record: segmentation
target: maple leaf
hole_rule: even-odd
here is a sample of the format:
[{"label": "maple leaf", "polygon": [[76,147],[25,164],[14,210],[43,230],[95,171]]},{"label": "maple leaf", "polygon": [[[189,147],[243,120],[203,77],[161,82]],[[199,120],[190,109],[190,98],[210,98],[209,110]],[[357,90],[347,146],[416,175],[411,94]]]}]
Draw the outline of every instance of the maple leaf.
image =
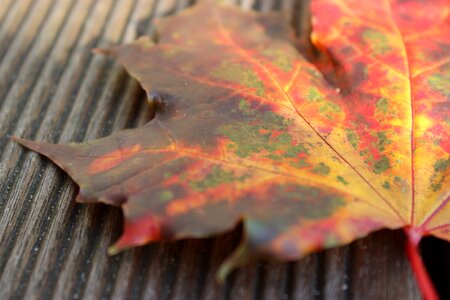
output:
[{"label": "maple leaf", "polygon": [[[292,31],[280,15],[243,12],[236,8],[205,1],[175,16],[162,20],[158,45],[145,37],[130,44],[99,50],[116,58],[149,94],[149,103],[157,111],[154,119],[140,128],[124,131],[84,144],[53,145],[16,139],[21,144],[48,157],[68,173],[80,186],[78,202],[101,202],[122,207],[125,219],[123,236],[109,250],[114,253],[126,248],[156,241],[209,236],[232,229],[238,222],[243,222],[244,238],[232,256],[225,261],[218,275],[222,278],[233,268],[262,257],[292,260],[318,250],[345,244],[381,228],[405,228],[409,241],[409,254],[419,278],[424,270],[416,248],[422,236],[431,235],[450,241],[450,155],[449,131],[450,71],[450,7],[447,0],[424,2],[418,0],[400,1],[313,0],[312,4],[313,22],[312,42],[330,58],[333,74],[306,59],[294,45]],[[418,281],[427,297],[436,297],[426,278]]]}]

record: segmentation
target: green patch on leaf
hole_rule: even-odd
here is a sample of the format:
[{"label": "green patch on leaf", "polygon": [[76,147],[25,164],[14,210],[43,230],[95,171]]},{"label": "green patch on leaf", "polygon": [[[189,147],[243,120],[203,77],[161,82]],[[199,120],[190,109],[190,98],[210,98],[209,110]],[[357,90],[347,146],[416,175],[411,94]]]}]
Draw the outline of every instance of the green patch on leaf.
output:
[{"label": "green patch on leaf", "polygon": [[225,80],[244,85],[248,87],[256,89],[256,94],[260,96],[264,96],[265,88],[263,82],[254,71],[240,64],[227,61],[212,71],[211,74],[214,77]]},{"label": "green patch on leaf", "polygon": [[282,199],[286,199],[292,208],[291,211],[295,211],[300,212],[300,216],[307,219],[319,219],[329,217],[337,209],[345,205],[346,201],[341,196],[332,194],[324,193],[323,190],[314,187],[288,184],[283,186],[278,186],[276,194]]},{"label": "green patch on leaf", "polygon": [[435,183],[437,184],[432,184],[431,186],[433,191],[436,192],[442,188],[442,184],[440,183]]},{"label": "green patch on leaf", "polygon": [[391,47],[388,43],[388,39],[383,33],[373,29],[366,29],[363,33],[363,39],[365,43],[369,45],[376,55],[381,55],[385,54],[390,51],[391,51]]},{"label": "green patch on leaf", "polygon": [[271,60],[273,64],[282,70],[286,72],[290,71],[292,69],[293,65],[293,58],[288,55],[289,53],[286,52],[281,49],[277,48],[267,48],[262,51],[262,54]]},{"label": "green patch on leaf", "polygon": [[434,166],[434,171],[437,172],[442,172],[446,170],[450,165],[450,158],[448,159],[440,159],[437,161],[436,162]]},{"label": "green patch on leaf", "polygon": [[308,101],[314,102],[323,101],[325,100],[323,96],[316,87],[310,87],[307,92],[306,97]]},{"label": "green patch on leaf", "polygon": [[330,169],[327,165],[322,162],[320,163],[314,167],[313,172],[322,175],[328,175],[330,171]]},{"label": "green patch on leaf", "polygon": [[373,166],[373,169],[374,173],[379,174],[385,171],[391,167],[389,159],[385,156],[383,156],[375,162]]},{"label": "green patch on leaf", "polygon": [[450,71],[449,73],[445,75],[439,74],[435,74],[431,75],[428,79],[428,83],[432,89],[440,93],[446,97],[450,97]]},{"label": "green patch on leaf", "polygon": [[194,190],[199,191],[204,191],[208,189],[216,187],[222,184],[234,182],[238,181],[241,182],[250,176],[249,175],[235,176],[234,172],[230,171],[225,171],[219,166],[214,166],[211,172],[207,175],[203,179],[194,181],[190,181],[189,184]]},{"label": "green patch on leaf", "polygon": [[347,129],[347,138],[350,143],[355,150],[357,150],[360,140],[358,135],[357,135],[356,131],[355,131],[351,129]]},{"label": "green patch on leaf", "polygon": [[174,197],[174,193],[172,191],[168,190],[164,190],[160,192],[158,196],[159,200],[166,202],[172,200]]},{"label": "green patch on leaf", "polygon": [[254,120],[261,122],[264,129],[271,130],[287,130],[287,127],[293,122],[290,120],[288,120],[281,116],[271,111],[261,112],[257,110],[251,108],[250,104],[244,99],[241,99],[239,103],[239,108],[243,113],[245,115],[249,117],[253,117]]},{"label": "green patch on leaf", "polygon": [[[450,158],[446,159],[439,159],[434,165],[434,169],[435,173],[432,178],[432,181],[435,181],[431,185],[432,190],[435,192],[439,191],[442,187],[445,180],[447,176],[446,175],[448,174],[444,173],[443,175],[438,175],[440,172],[441,174],[444,172],[450,167]],[[440,178],[437,180],[435,179]]]},{"label": "green patch on leaf", "polygon": [[319,112],[330,120],[334,117],[329,113],[337,113],[341,112],[341,110],[340,106],[335,103],[327,101],[316,87],[310,87],[307,92],[306,97],[308,101],[312,102],[316,102],[320,103]]},{"label": "green patch on leaf", "polygon": [[336,179],[340,182],[345,185],[347,185],[350,183],[348,182],[344,179],[345,178],[341,176],[337,176]]},{"label": "green patch on leaf", "polygon": [[386,189],[390,189],[391,186],[389,182],[387,181],[385,181],[382,186],[382,187]]},{"label": "green patch on leaf", "polygon": [[393,142],[389,139],[388,139],[385,132],[376,132],[376,136],[378,140],[376,143],[376,147],[378,150],[378,151],[382,152],[385,150],[385,146],[390,144]]},{"label": "green patch on leaf", "polygon": [[[285,132],[292,121],[285,118],[270,111],[262,112],[251,108],[247,101],[241,100],[239,103],[239,110],[246,116],[245,120],[236,122],[232,124],[223,126],[219,128],[219,132],[229,138],[233,144],[232,148],[237,156],[244,158],[256,153],[265,153],[265,157],[275,160],[282,160],[282,158],[295,158],[301,153],[308,154],[308,149],[302,144],[294,144],[290,135]],[[284,132],[277,136],[272,133],[278,131]]]},{"label": "green patch on leaf", "polygon": [[387,99],[385,98],[379,98],[376,104],[376,113],[379,114],[386,114],[388,111],[389,104]]},{"label": "green patch on leaf", "polygon": [[301,158],[294,161],[289,164],[294,167],[301,168],[308,167],[309,165],[304,158]]},{"label": "green patch on leaf", "polygon": [[370,165],[374,163],[374,159],[373,155],[369,149],[367,148],[360,151],[359,154],[362,157],[364,157],[364,161],[365,163]]}]

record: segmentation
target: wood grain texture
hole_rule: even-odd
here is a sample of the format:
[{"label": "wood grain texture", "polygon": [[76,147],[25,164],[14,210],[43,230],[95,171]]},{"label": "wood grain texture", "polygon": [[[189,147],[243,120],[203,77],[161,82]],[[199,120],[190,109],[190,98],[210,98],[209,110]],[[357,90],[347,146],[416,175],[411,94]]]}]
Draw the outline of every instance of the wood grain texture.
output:
[{"label": "wood grain texture", "polygon": [[[382,231],[348,246],[309,256],[299,262],[254,264],[233,273],[222,287],[213,280],[218,266],[240,239],[240,229],[217,238],[150,245],[130,250],[112,257],[107,255],[106,248],[120,236],[122,221],[120,210],[102,205],[75,204],[76,185],[60,170],[44,158],[26,150],[11,141],[9,137],[15,135],[29,139],[56,143],[91,140],[121,129],[139,126],[151,118],[143,92],[135,80],[131,79],[119,65],[107,58],[92,55],[92,48],[130,41],[143,34],[155,35],[154,19],[183,9],[192,2],[184,0],[2,0],[0,7],[0,262],[0,299],[363,299],[421,299],[403,249],[403,236],[401,232]],[[283,10],[290,15],[300,37],[306,38],[308,31],[306,1],[292,0],[232,1],[246,9],[269,10]]]}]

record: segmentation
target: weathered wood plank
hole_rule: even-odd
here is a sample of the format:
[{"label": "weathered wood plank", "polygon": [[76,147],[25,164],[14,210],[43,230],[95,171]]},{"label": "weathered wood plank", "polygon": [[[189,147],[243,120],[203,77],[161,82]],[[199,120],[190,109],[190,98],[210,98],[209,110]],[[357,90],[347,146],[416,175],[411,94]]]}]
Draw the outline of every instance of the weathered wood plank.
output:
[{"label": "weathered wood plank", "polygon": [[[80,205],[73,202],[77,189],[72,181],[47,160],[18,146],[9,140],[10,135],[51,142],[83,141],[106,135],[123,128],[140,126],[151,118],[143,92],[135,80],[131,79],[119,65],[107,58],[93,55],[90,49],[133,40],[138,33],[153,34],[155,17],[173,13],[189,5],[189,0],[72,0],[4,0],[0,6],[0,281],[0,298],[51,299],[222,299],[388,299],[420,299],[419,295],[405,257],[400,233],[381,232],[348,246],[309,256],[299,262],[250,265],[232,274],[222,287],[217,284],[214,277],[219,265],[240,239],[239,229],[214,239],[192,240],[151,245],[130,250],[113,257],[106,255],[106,248],[120,235],[121,210],[101,205]],[[283,9],[291,15],[301,37],[306,37],[308,32],[306,1],[256,0],[229,1],[245,8],[262,10]]]}]

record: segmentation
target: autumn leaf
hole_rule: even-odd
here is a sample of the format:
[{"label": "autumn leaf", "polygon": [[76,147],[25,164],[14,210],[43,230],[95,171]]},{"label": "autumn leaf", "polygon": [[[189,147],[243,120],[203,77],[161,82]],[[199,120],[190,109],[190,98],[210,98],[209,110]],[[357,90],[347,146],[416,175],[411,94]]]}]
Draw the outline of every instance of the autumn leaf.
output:
[{"label": "autumn leaf", "polygon": [[113,254],[126,248],[157,241],[209,236],[229,230],[243,221],[244,237],[239,247],[223,265],[219,273],[222,278],[234,268],[257,258],[296,259],[314,251],[346,244],[380,228],[405,228],[409,238],[410,252],[417,273],[422,266],[417,255],[417,246],[422,236],[431,235],[450,241],[450,145],[449,141],[450,65],[450,6],[447,0],[422,2],[418,0],[400,1],[312,0],[313,25],[312,42],[331,62],[326,66],[309,62],[295,46],[292,30],[279,14],[260,14],[206,1],[160,23],[160,39],[156,45],[146,36],[130,44],[99,50],[116,58],[149,94],[149,102],[156,112],[154,119],[140,128],[118,132],[108,137],[83,144],[53,145],[16,139],[21,144],[47,156],[67,172],[80,186],[78,202],[101,202],[122,207],[125,217],[124,234],[109,250]]}]

